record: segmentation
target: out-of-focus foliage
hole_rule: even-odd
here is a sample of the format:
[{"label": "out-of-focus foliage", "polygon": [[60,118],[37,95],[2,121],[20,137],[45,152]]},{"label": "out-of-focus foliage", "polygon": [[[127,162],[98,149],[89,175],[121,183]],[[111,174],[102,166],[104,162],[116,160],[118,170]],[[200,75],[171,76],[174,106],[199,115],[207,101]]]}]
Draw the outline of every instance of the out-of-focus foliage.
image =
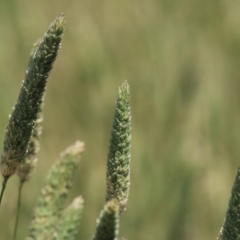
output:
[{"label": "out-of-focus foliage", "polygon": [[[57,156],[63,149],[77,139],[83,140],[87,146],[76,175],[71,197],[83,194],[85,205],[78,239],[90,239],[95,230],[96,222],[105,200],[105,176],[108,145],[118,87],[126,78],[131,86],[132,136],[131,188],[128,209],[121,216],[120,236],[130,239],[163,239],[168,240],[183,239],[208,240],[216,238],[223,221],[232,185],[240,160],[240,17],[240,1],[191,0],[105,1],[78,0],[66,1],[26,1],[0,0],[0,115],[1,143],[11,109],[17,97],[32,45],[43,33],[53,18],[61,12],[65,13],[67,23],[61,51],[50,77],[45,98],[43,132],[39,162],[35,173],[25,187],[23,193],[23,203],[18,238],[22,240],[26,236],[34,207],[46,174]],[[0,219],[1,239],[11,239],[16,208],[16,198],[18,181],[17,177],[13,177],[8,184],[2,204]]]}]

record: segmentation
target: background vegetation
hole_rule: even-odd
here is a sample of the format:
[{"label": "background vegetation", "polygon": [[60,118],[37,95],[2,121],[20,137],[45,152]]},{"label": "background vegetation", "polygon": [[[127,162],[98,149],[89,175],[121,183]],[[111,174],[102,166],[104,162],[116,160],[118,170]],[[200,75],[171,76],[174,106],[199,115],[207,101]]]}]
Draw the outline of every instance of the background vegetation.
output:
[{"label": "background vegetation", "polygon": [[[132,126],[132,136],[131,188],[128,209],[121,217],[120,235],[129,239],[182,239],[209,240],[217,237],[225,215],[232,185],[240,159],[240,2],[236,0],[229,1],[201,0],[184,0],[112,1],[108,0],[100,1],[85,0],[59,1],[55,0],[29,1],[0,0],[0,142],[3,141],[4,131],[12,107],[17,97],[33,42],[44,33],[50,22],[61,12],[65,13],[67,23],[62,48],[49,80],[45,99],[43,133],[37,169],[31,180],[24,188],[23,205],[18,239],[24,239],[39,192],[49,168],[60,152],[77,139],[85,141],[86,148],[76,175],[72,196],[82,193],[85,203],[79,239],[90,239],[94,231],[97,218],[105,200],[105,176],[108,145],[118,86],[127,78],[131,88]],[[13,177],[9,182],[4,196],[0,213],[0,223],[1,239],[11,239],[16,208],[16,199],[18,183],[17,177]]]}]

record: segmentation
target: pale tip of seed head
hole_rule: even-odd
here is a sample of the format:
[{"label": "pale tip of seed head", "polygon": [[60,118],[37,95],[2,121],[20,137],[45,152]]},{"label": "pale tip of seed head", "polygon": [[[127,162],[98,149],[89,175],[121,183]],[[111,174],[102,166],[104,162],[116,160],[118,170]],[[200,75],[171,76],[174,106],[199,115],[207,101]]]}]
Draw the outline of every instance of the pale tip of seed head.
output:
[{"label": "pale tip of seed head", "polygon": [[84,142],[78,140],[75,144],[69,147],[65,150],[63,154],[66,154],[79,155],[84,151]]}]

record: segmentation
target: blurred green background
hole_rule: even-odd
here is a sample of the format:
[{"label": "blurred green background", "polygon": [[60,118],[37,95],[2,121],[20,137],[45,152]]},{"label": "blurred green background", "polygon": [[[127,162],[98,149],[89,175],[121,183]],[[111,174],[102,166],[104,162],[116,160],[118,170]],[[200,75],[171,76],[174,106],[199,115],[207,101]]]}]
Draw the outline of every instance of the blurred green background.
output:
[{"label": "blurred green background", "polygon": [[[240,160],[240,1],[214,0],[139,0],[103,1],[81,0],[62,1],[56,0],[28,1],[0,0],[0,130],[0,142],[3,141],[5,127],[13,105],[16,100],[25,71],[32,45],[44,32],[52,20],[61,12],[65,13],[67,26],[61,50],[49,80],[45,99],[43,131],[37,169],[30,182],[26,184],[23,190],[23,204],[18,239],[24,239],[41,186],[50,167],[60,152],[78,139],[83,140],[87,146],[74,179],[74,185],[68,202],[81,193],[86,201],[78,239],[91,239],[101,209],[105,198],[105,166],[111,127],[118,87],[127,79],[131,87],[132,127],[132,140],[131,187],[128,208],[121,217],[120,235],[130,240],[161,239],[169,240],[182,239],[208,240],[216,238],[224,218],[232,185]],[[18,180],[15,175],[8,184],[0,211],[0,239],[11,240],[15,215]]]}]

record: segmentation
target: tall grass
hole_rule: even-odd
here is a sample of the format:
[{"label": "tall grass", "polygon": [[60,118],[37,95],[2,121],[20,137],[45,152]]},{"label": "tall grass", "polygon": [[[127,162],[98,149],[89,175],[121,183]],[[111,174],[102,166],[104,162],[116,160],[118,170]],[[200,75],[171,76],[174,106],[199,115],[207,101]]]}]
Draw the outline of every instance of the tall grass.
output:
[{"label": "tall grass", "polygon": [[[240,89],[239,78],[239,9],[239,2],[198,0],[168,1],[162,0],[113,2],[107,0],[102,2],[80,1],[44,1],[31,4],[27,1],[0,1],[0,27],[1,31],[0,46],[0,75],[1,79],[0,98],[0,129],[4,129],[8,121],[7,117],[15,100],[26,63],[28,51],[36,37],[58,12],[64,11],[68,20],[68,28],[63,42],[64,46],[61,53],[64,57],[57,62],[46,96],[44,129],[41,142],[42,146],[39,157],[49,161],[39,161],[38,172],[28,184],[31,194],[23,194],[23,206],[24,216],[19,234],[25,237],[33,206],[47,171],[59,152],[77,138],[84,139],[87,147],[84,161],[77,173],[72,193],[80,189],[85,198],[85,209],[82,220],[82,225],[86,226],[79,234],[79,238],[85,239],[89,238],[95,227],[93,220],[97,218],[104,202],[104,179],[105,163],[116,89],[124,78],[128,80],[132,88],[133,138],[132,154],[134,158],[132,169],[132,188],[128,208],[132,210],[126,212],[121,223],[121,230],[127,239],[165,239],[170,240],[178,237],[182,239],[212,239],[216,238],[226,210],[232,184],[239,164],[240,123],[239,93]],[[13,226],[4,227],[5,221],[13,222],[13,211],[15,204],[17,178],[9,183],[3,203],[10,207],[0,211],[5,217],[4,221],[0,220],[1,235],[3,239],[10,239]],[[3,141],[3,131],[0,138]]]}]

